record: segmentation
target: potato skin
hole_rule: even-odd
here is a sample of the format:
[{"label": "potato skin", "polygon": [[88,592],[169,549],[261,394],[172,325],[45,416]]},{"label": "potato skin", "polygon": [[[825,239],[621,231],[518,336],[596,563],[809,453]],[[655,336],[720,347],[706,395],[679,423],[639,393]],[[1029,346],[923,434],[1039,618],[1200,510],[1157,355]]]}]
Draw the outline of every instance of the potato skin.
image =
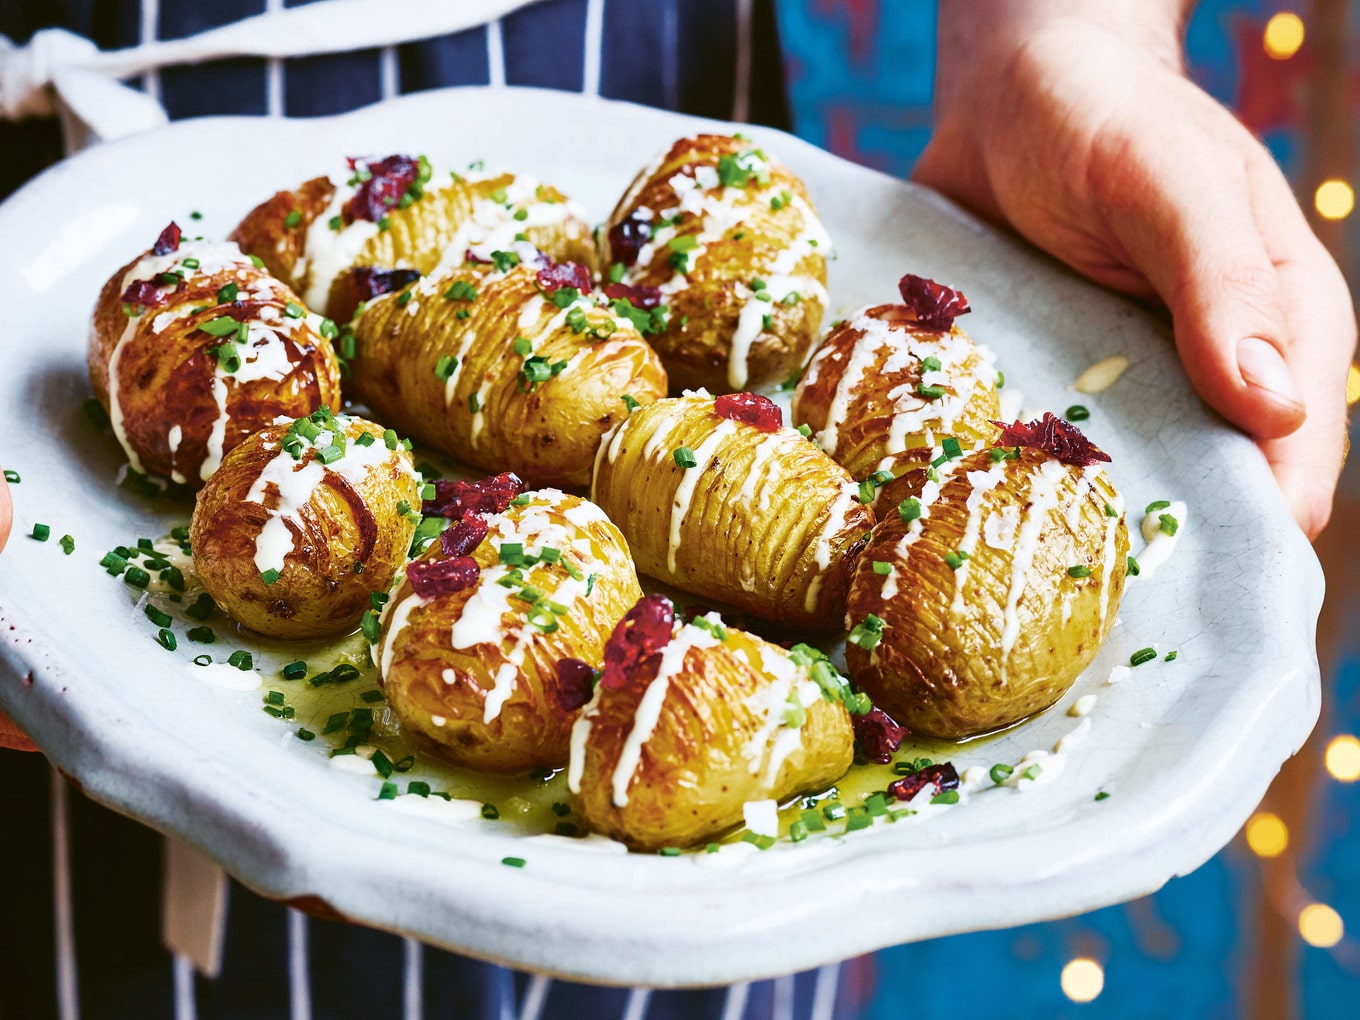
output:
[{"label": "potato skin", "polygon": [[[598,508],[577,497],[546,489],[528,493],[529,503],[487,517],[491,531],[471,555],[482,569],[477,586],[423,600],[404,576],[384,613],[379,643],[372,651],[387,698],[405,727],[434,753],[455,764],[503,773],[566,765],[571,726],[584,699],[567,709],[558,691],[555,668],[561,658],[576,658],[593,665],[602,661],[603,645],[614,626],[642,594],[623,537]],[[496,583],[511,569],[500,563],[499,548],[504,541],[519,542],[530,552],[550,544],[595,580],[587,598],[584,584],[573,579],[563,563],[541,562],[523,571],[527,581],[567,607],[554,632],[544,632],[525,620],[528,606]],[[513,677],[513,689],[497,708],[496,678]],[[456,629],[467,613],[468,633],[457,636],[462,647],[453,647]],[[437,541],[420,559],[427,560],[440,555]]]},{"label": "potato skin", "polygon": [[[665,395],[667,380],[659,358],[628,321],[583,297],[577,306],[590,329],[577,333],[538,283],[536,268],[521,264],[502,274],[491,265],[469,264],[417,283],[403,306],[395,293],[374,300],[354,323],[357,356],[350,366],[354,392],[379,418],[485,472],[512,470],[532,484],[585,489],[601,436],[628,413],[625,395],[644,405]],[[520,374],[527,358],[513,349],[521,336],[532,343],[532,357],[568,365],[561,373],[531,386]],[[457,283],[475,290],[472,300],[445,297]],[[442,357],[458,359],[447,382],[436,371]],[[470,410],[474,396],[480,412]]]},{"label": "potato skin", "polygon": [[[847,626],[857,625],[871,614],[883,621],[883,635],[871,652],[848,642],[847,664],[855,683],[896,720],[915,732],[952,740],[987,732],[1020,720],[1056,702],[1091,661],[1114,621],[1124,586],[1128,540],[1122,500],[1102,471],[1064,465],[1041,451],[1021,447],[1017,459],[994,462],[986,450],[961,458],[938,486],[928,482],[918,498],[926,512],[910,525],[897,512],[885,512],[855,568],[848,601]],[[955,571],[944,558],[962,548],[970,557]],[[893,564],[888,578],[872,572],[875,560]],[[1090,568],[1086,577],[1069,576],[1070,566]]]},{"label": "potato skin", "polygon": [[[230,236],[246,251],[259,256],[269,269],[337,321],[348,321],[361,297],[350,288],[347,270],[359,266],[414,268],[426,276],[435,270],[448,249],[459,263],[466,248],[482,243],[509,250],[517,233],[556,260],[578,262],[594,268],[597,257],[591,232],[580,208],[555,189],[526,176],[505,172],[452,174],[446,169],[434,169],[420,199],[387,213],[388,227],[382,230],[369,221],[353,219],[345,207],[356,192],[351,169],[308,180],[293,191],[281,191],[248,213]],[[513,214],[521,208],[529,211],[527,220],[516,221]],[[341,217],[339,231],[329,225],[335,216]],[[288,227],[288,216],[298,213],[296,225]]]},{"label": "potato skin", "polygon": [[[795,666],[784,649],[729,626],[721,643],[691,624],[678,628],[672,643],[689,643],[676,672],[659,679],[659,668],[645,669],[618,690],[601,685],[577,725],[569,774],[573,805],[591,829],[626,843],[631,849],[645,851],[698,844],[742,821],[745,802],[766,799],[781,801],[795,795],[825,788],[845,774],[853,761],[853,734],[848,711],[842,703],[825,700],[805,669]],[[665,683],[665,695],[655,727],[642,745],[636,766],[630,774],[625,763],[626,804],[618,804],[615,797],[615,774],[640,714],[640,702],[653,682]],[[797,747],[782,760],[776,756],[776,741],[791,730],[784,724],[769,725],[771,712],[782,714],[789,693],[804,683],[813,685]],[[748,754],[748,743],[758,741],[758,754]]]},{"label": "potato skin", "polygon": [[[711,397],[689,396],[663,400],[634,412],[603,442],[596,460],[591,496],[625,533],[640,571],[683,589],[731,605],[782,626],[824,632],[840,625],[851,562],[861,540],[875,521],[872,512],[857,501],[857,487],[843,469],[790,427],[769,433],[716,415]],[[682,469],[673,454],[683,446],[694,452],[696,468]]]},{"label": "potato skin", "polygon": [[[858,480],[882,470],[899,475],[912,458],[904,455],[939,445],[945,436],[955,436],[966,450],[991,441],[996,429],[989,422],[1000,417],[994,362],[991,352],[977,346],[957,324],[949,333],[920,329],[901,305],[880,305],[864,309],[834,327],[822,341],[793,393],[792,421],[810,426],[819,445]],[[943,395],[931,398],[918,392],[921,385],[942,389]],[[931,356],[942,363],[939,371],[927,371],[921,362]]]},{"label": "potato skin", "polygon": [[[415,529],[414,520],[397,512],[399,500],[414,508],[420,507],[420,487],[410,453],[401,447],[391,451],[385,446],[383,425],[342,415],[335,420],[349,439],[345,455],[328,466],[316,461],[317,449],[308,445],[298,461],[280,447],[291,427],[284,422],[257,432],[234,449],[198,495],[190,532],[195,568],[206,590],[222,609],[246,627],[268,636],[291,639],[321,637],[351,632],[370,605],[370,592],[386,592],[404,561]],[[273,476],[289,478],[299,468],[317,477],[305,501],[281,518],[292,540],[276,582],[266,585],[256,560],[257,548],[271,544],[259,536],[277,510],[287,510]],[[363,434],[374,436],[374,444],[360,448],[353,441]],[[264,502],[249,500],[253,486],[261,489]]]},{"label": "potato skin", "polygon": [[[720,160],[758,151],[748,142],[721,134],[679,139],[659,161],[639,174],[612,213],[607,229],[637,215],[651,224],[651,238],[622,277],[623,284],[661,286],[669,309],[666,330],[648,337],[664,361],[674,392],[701,387],[717,393],[756,388],[787,378],[800,368],[817,334],[827,304],[825,259],[831,242],[813,210],[802,180],[781,164],[767,157],[758,163],[769,171],[767,185],[750,178],[746,187],[718,185]],[[672,238],[703,238],[700,250],[690,256],[687,271],[680,273],[670,265]],[[758,301],[750,285],[756,278],[766,282],[771,301]],[[624,259],[608,245],[606,228],[602,266]],[[671,182],[678,177],[697,184],[683,196]],[[707,188],[695,181],[698,173],[711,183]],[[678,214],[678,224],[662,224]]]},{"label": "potato skin", "polygon": [[[288,307],[301,308],[296,295],[230,245],[183,242],[175,252],[159,257],[148,251],[115,273],[103,286],[94,313],[87,358],[92,386],[134,468],[196,486],[215,471],[223,456],[249,435],[280,418],[307,415],[324,405],[339,406],[340,395],[338,364],[319,315],[290,316]],[[225,317],[247,322],[251,340],[240,348],[242,369],[228,374],[210,351],[231,341],[200,329]],[[182,286],[158,285],[159,304],[129,318],[120,299],[130,284],[140,280],[156,281],[161,273],[181,273]],[[237,286],[237,300],[219,305],[218,296],[227,285]],[[200,262],[197,268],[183,265],[186,258]],[[171,431],[179,428],[178,443],[172,441]],[[118,392],[109,392],[112,377]]]}]

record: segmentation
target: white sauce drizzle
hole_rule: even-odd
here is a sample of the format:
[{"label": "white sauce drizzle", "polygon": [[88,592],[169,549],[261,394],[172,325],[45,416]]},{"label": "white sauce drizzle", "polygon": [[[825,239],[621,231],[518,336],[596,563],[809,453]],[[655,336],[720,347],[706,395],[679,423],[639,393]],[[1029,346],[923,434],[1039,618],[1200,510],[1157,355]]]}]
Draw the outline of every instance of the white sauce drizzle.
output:
[{"label": "white sauce drizzle", "polygon": [[674,496],[670,521],[667,561],[668,570],[673,574],[677,568],[677,552],[681,545],[682,525],[688,513],[695,489],[700,478],[708,468],[709,462],[720,445],[736,431],[736,422],[724,418],[713,431],[692,453],[697,466],[682,470],[682,476]]},{"label": "white sauce drizzle", "polygon": [[1058,505],[1058,490],[1067,475],[1066,467],[1055,459],[1046,458],[1030,476],[1029,506],[1016,536],[1016,546],[1012,557],[1011,578],[1005,609],[1001,648],[1001,683],[1006,684],[1008,657],[1019,635],[1020,625],[1018,605],[1028,582],[1028,575],[1038,548],[1039,540],[1049,511]]},{"label": "white sauce drizzle", "polygon": [[[1146,543],[1141,553],[1136,557],[1140,570],[1137,576],[1139,580],[1150,577],[1172,554],[1187,525],[1187,505],[1182,501],[1171,501],[1171,506],[1146,514],[1142,523],[1142,533]],[[1160,518],[1165,513],[1178,521],[1175,535],[1169,535],[1160,529]]]}]

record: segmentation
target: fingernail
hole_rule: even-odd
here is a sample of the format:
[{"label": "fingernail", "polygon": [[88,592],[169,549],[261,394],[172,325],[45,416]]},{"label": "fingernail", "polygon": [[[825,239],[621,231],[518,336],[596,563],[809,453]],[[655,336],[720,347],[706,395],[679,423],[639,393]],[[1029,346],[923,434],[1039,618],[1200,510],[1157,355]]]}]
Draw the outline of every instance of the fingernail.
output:
[{"label": "fingernail", "polygon": [[1303,407],[1303,399],[1287,363],[1274,345],[1260,337],[1247,337],[1238,342],[1237,355],[1240,374],[1248,384],[1268,391],[1283,402]]}]

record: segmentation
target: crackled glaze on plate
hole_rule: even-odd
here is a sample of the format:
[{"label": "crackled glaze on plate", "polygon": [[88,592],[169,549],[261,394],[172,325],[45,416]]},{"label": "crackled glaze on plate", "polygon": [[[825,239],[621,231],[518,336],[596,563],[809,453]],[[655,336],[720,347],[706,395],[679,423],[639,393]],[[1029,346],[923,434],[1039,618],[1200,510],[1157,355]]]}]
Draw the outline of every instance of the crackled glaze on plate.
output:
[{"label": "crackled glaze on plate", "polygon": [[[90,796],[194,844],[264,895],[323,902],[341,915],[493,960],[587,980],[662,985],[717,983],[773,976],[899,942],[1068,915],[1141,895],[1200,865],[1229,839],[1316,720],[1320,695],[1312,634],[1322,594],[1321,573],[1253,445],[1204,410],[1186,384],[1163,328],[1134,306],[1099,290],[921,189],[852,165],[774,130],[747,130],[803,176],[840,253],[829,269],[830,319],[890,298],[906,270],[962,288],[975,310],[967,324],[1033,408],[1090,405],[1089,434],[1109,453],[1136,531],[1142,505],[1159,498],[1185,500],[1191,520],[1169,564],[1130,588],[1107,646],[1056,708],[978,747],[966,745],[951,756],[961,769],[1049,748],[1078,726],[1059,781],[990,791],[921,824],[894,824],[759,852],[673,857],[616,854],[609,843],[522,836],[458,810],[406,812],[376,798],[377,778],[336,768],[260,709],[260,694],[199,683],[186,665],[197,649],[161,650],[126,589],[96,566],[104,550],[185,521],[186,508],[156,517],[141,498],[113,484],[122,458],[85,423],[87,318],[101,283],[173,218],[222,238],[249,207],[344,155],[420,151],[454,165],[479,158],[551,181],[603,220],[638,167],[681,133],[729,126],[581,96],[525,90],[456,89],[415,95],[338,118],[298,121],[235,118],[192,121],[91,151],[48,171],[0,208],[0,304],[6,311],[0,391],[0,461],[24,477],[14,489],[16,532],[0,561],[0,703]],[[1068,388],[1088,366],[1117,354],[1130,359],[1126,373],[1102,394],[1081,398]],[[1175,663],[1158,661],[1106,680],[1141,646],[1178,651]],[[35,521],[52,525],[52,542],[26,538]],[[77,552],[64,557],[55,536],[74,534]]]}]

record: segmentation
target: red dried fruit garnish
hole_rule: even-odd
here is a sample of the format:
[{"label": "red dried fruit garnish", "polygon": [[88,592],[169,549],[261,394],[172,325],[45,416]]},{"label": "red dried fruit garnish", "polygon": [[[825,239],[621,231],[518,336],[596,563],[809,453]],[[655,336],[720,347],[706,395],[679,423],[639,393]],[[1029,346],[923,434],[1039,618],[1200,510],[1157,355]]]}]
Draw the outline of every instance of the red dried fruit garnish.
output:
[{"label": "red dried fruit garnish", "polygon": [[1099,462],[1110,462],[1111,458],[1091,443],[1077,427],[1048,411],[1041,418],[1029,423],[1016,422],[1009,425],[999,421],[990,421],[1003,433],[992,446],[1007,447],[1025,446],[1043,451],[1066,464],[1083,467]]},{"label": "red dried fruit garnish", "polygon": [[611,256],[614,261],[630,266],[635,263],[640,251],[652,234],[652,228],[649,220],[635,212],[626,219],[610,228],[608,238]]},{"label": "red dried fruit garnish", "polygon": [[440,536],[440,544],[443,555],[451,557],[467,556],[482,543],[488,532],[488,522],[482,514],[466,511],[456,524],[444,530]]},{"label": "red dried fruit garnish", "polygon": [[415,560],[407,566],[407,577],[416,593],[423,598],[430,598],[463,590],[475,584],[479,576],[480,569],[475,560],[467,556],[452,558],[438,558]]},{"label": "red dried fruit garnish", "polygon": [[123,293],[120,299],[123,303],[140,305],[149,308],[158,306],[165,301],[165,297],[152,281],[140,280],[132,282]]},{"label": "red dried fruit garnish", "polygon": [[572,287],[583,293],[589,293],[592,289],[592,281],[588,267],[572,262],[551,263],[537,272],[537,281],[540,288],[551,294],[564,287]]},{"label": "red dried fruit garnish", "polygon": [[[376,222],[393,209],[416,179],[419,169],[417,160],[405,155],[392,155],[381,161],[365,163],[365,168],[371,176],[360,184],[354,196],[346,203],[344,210],[351,220],[361,219]],[[352,157],[348,161],[352,169],[357,167],[359,161]]]},{"label": "red dried fruit garnish", "polygon": [[573,658],[562,658],[557,661],[553,677],[545,678],[544,691],[562,716],[568,715],[586,704],[593,695],[595,671],[587,662]]},{"label": "red dried fruit garnish", "polygon": [[782,410],[769,398],[749,392],[738,392],[718,396],[715,401],[715,413],[720,417],[752,425],[764,432],[774,432],[783,426]]},{"label": "red dried fruit garnish", "polygon": [[654,594],[641,598],[613,631],[604,649],[604,667],[601,682],[607,688],[620,689],[669,643],[673,633],[675,614],[673,604],[664,595]]},{"label": "red dried fruit garnish", "polygon": [[650,285],[638,285],[632,286],[619,283],[611,283],[605,287],[605,295],[610,299],[626,299],[639,309],[649,310],[657,307],[661,304],[662,294],[659,287]]},{"label": "red dried fruit garnish", "polygon": [[850,716],[855,738],[868,761],[883,764],[889,763],[908,731],[878,707],[874,707],[866,714]]},{"label": "red dried fruit garnish", "polygon": [[368,266],[356,267],[351,272],[355,295],[360,300],[368,300],[403,288],[419,279],[421,275],[417,270],[408,268],[396,269],[384,269]]},{"label": "red dried fruit garnish", "polygon": [[503,513],[513,499],[525,491],[525,483],[514,472],[507,472],[474,482],[456,481],[434,481],[435,498],[422,502],[422,512],[426,515],[441,515],[456,521],[469,512],[484,513]]},{"label": "red dried fruit garnish", "polygon": [[950,331],[955,318],[971,311],[966,298],[961,292],[922,277],[906,274],[899,280],[899,289],[904,303],[915,316],[916,325],[929,330]]},{"label": "red dried fruit garnish", "polygon": [[913,798],[929,785],[933,785],[937,794],[944,791],[957,789],[960,781],[958,774],[952,763],[945,763],[927,766],[912,774],[895,781],[889,785],[888,792],[899,800],[906,801]]},{"label": "red dried fruit garnish", "polygon": [[176,223],[172,221],[161,232],[151,250],[151,254],[158,256],[163,256],[178,250],[181,238],[181,230]]}]

